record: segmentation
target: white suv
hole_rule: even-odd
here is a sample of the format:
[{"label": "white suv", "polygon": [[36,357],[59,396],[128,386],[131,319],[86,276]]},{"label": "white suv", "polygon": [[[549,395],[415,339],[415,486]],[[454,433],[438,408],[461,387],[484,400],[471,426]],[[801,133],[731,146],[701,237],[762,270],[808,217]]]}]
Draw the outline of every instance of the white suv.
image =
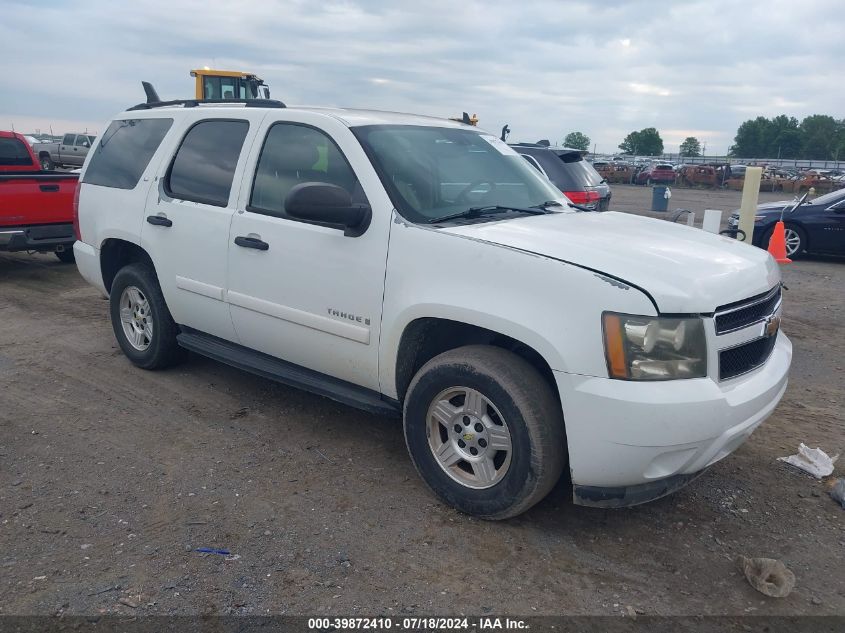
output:
[{"label": "white suv", "polygon": [[402,415],[408,451],[422,478],[441,499],[465,512],[494,520],[514,516],[541,500],[565,472],[576,503],[607,507],[637,504],[672,492],[737,448],[772,411],[786,388],[792,345],[778,330],[781,286],[779,268],[766,251],[689,227],[625,214],[582,212],[505,143],[476,128],[439,119],[372,111],[285,107],[280,103],[220,104],[184,103],[140,105],[115,117],[86,161],[79,190],[76,262],[85,279],[109,296],[114,334],[127,357],[140,368],[157,369],[181,360],[186,349],[372,412]]}]

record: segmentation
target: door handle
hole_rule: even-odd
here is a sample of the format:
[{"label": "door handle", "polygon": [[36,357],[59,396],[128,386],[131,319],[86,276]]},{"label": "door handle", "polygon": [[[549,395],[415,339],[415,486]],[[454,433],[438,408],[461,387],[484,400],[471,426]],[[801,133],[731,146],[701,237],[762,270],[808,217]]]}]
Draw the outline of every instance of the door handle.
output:
[{"label": "door handle", "polygon": [[59,185],[39,185],[39,187],[40,191],[45,192],[58,192],[60,189]]},{"label": "door handle", "polygon": [[255,249],[263,251],[267,251],[269,248],[269,244],[257,238],[244,236],[237,236],[234,240],[235,244],[242,247]]},{"label": "door handle", "polygon": [[164,216],[156,215],[147,216],[146,220],[149,224],[158,226],[169,227],[173,224],[171,220]]}]

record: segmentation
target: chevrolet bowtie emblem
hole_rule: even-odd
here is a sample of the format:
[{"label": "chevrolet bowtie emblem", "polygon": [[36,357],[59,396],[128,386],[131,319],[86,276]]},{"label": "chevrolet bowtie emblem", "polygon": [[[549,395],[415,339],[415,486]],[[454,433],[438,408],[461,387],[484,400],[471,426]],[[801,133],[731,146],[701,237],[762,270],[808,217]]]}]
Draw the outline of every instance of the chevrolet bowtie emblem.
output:
[{"label": "chevrolet bowtie emblem", "polygon": [[773,315],[766,320],[764,328],[764,334],[767,338],[775,336],[778,333],[781,320],[779,316]]}]

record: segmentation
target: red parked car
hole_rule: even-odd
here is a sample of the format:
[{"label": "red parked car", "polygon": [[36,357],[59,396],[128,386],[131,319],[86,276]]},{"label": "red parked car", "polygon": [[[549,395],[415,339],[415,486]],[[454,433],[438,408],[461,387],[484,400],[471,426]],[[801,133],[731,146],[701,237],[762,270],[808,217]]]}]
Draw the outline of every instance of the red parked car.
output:
[{"label": "red parked car", "polygon": [[62,262],[73,262],[74,224],[74,199],[78,186],[78,174],[41,170],[39,161],[22,135],[12,132],[0,131],[0,251],[27,251],[54,252]]},{"label": "red parked car", "polygon": [[644,185],[661,184],[674,184],[676,176],[673,165],[662,163],[652,163],[637,173],[634,177],[634,184]]}]

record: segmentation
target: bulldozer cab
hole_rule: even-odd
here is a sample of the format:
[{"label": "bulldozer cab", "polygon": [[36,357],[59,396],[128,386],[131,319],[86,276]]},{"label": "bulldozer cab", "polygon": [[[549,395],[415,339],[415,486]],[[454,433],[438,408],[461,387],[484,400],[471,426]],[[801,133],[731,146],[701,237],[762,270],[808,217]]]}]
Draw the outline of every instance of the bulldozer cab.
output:
[{"label": "bulldozer cab", "polygon": [[262,79],[253,74],[235,71],[225,71],[206,69],[191,70],[190,75],[195,78],[195,93],[196,99],[236,99],[245,100],[270,98],[269,88]]}]

